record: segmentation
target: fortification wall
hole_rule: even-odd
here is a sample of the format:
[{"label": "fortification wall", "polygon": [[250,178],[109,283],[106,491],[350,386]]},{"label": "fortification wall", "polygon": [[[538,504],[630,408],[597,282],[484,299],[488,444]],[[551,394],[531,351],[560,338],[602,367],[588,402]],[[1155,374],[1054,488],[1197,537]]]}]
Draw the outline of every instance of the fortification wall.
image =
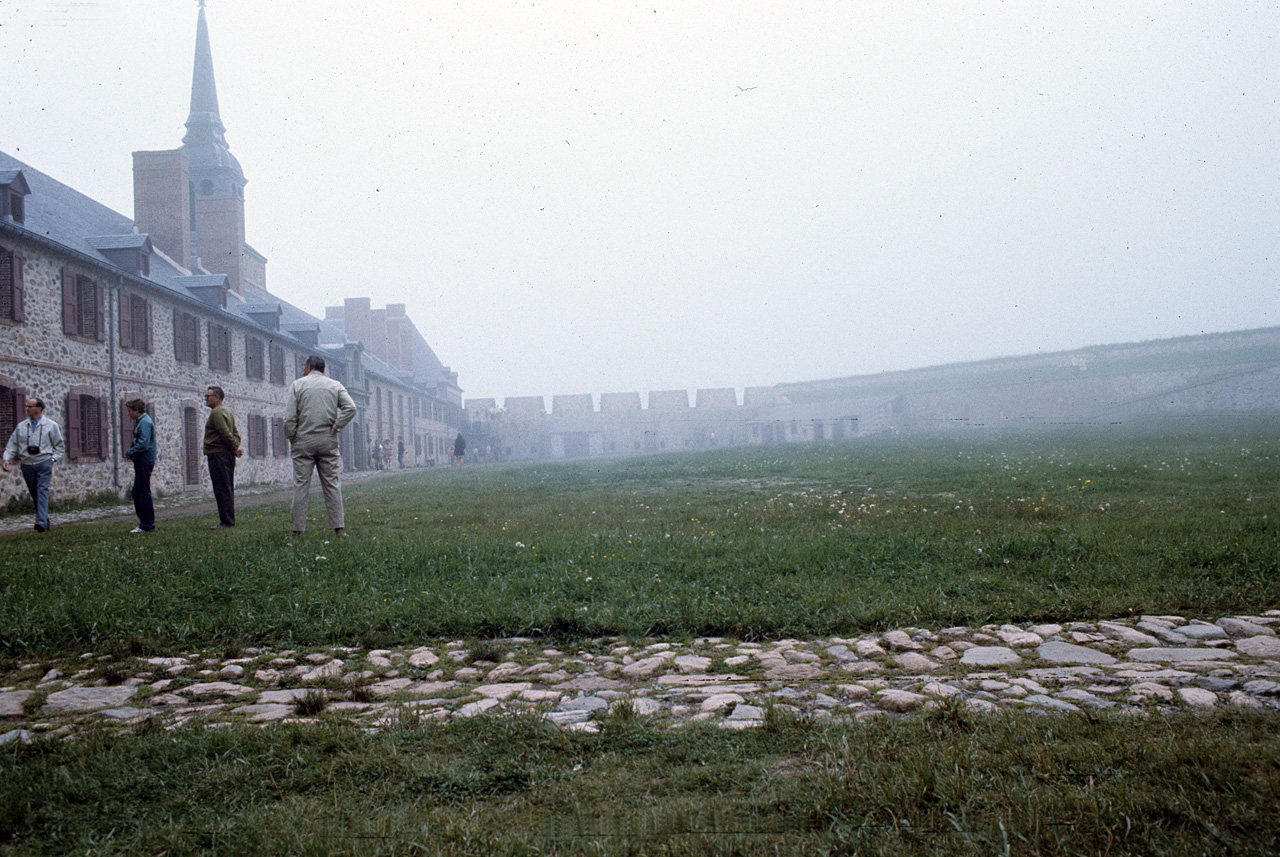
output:
[{"label": "fortification wall", "polygon": [[495,410],[491,398],[467,403],[473,431],[483,423],[499,458],[560,458],[635,454],[741,445],[820,441],[880,433],[1000,427],[1061,422],[1117,421],[1147,415],[1253,413],[1280,413],[1280,327],[1260,330],[1104,347],[860,377],[744,389],[741,405],[733,388],[697,389],[692,407],[688,390],[651,391],[645,408],[637,391],[601,394],[599,410],[593,408],[590,393],[552,397],[552,414],[546,414],[541,397],[507,398],[504,409]]}]

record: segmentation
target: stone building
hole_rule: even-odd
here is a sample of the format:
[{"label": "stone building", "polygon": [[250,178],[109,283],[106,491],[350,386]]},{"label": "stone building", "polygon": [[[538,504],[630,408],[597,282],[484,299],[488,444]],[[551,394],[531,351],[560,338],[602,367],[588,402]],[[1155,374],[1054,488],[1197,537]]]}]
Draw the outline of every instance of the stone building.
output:
[{"label": "stone building", "polygon": [[[132,468],[122,455],[133,431],[123,401],[137,396],[147,400],[158,430],[159,457],[152,484],[161,491],[206,490],[202,451],[206,386],[221,386],[238,423],[246,453],[236,467],[238,484],[284,482],[292,475],[283,430],[284,394],[309,354],[325,356],[329,374],[348,386],[360,415],[342,435],[344,467],[368,468],[372,444],[385,439],[394,451],[405,442],[404,466],[428,465],[447,459],[447,448],[460,424],[462,399],[456,373],[442,365],[399,304],[373,310],[369,298],[353,298],[320,320],[268,291],[265,258],[245,242],[245,175],[228,146],[219,111],[207,25],[203,8],[199,10],[190,111],[179,149],[133,152],[135,210],[132,220],[0,151],[0,436],[5,440],[23,415],[23,398],[36,395],[46,402],[46,414],[62,426],[68,442],[68,459],[54,470],[53,496],[64,499],[127,490]],[[26,492],[20,479],[0,480],[0,503]]]}]

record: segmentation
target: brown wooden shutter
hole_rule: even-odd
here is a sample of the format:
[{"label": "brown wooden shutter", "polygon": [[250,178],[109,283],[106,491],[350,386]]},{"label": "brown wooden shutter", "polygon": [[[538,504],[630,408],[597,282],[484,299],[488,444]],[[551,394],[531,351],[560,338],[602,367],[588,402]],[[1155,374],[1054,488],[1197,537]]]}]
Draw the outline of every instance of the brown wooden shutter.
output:
[{"label": "brown wooden shutter", "polygon": [[180,360],[185,360],[186,352],[183,346],[184,330],[182,322],[183,318],[181,311],[175,308],[174,313],[173,332],[174,330],[174,349],[175,359]]},{"label": "brown wooden shutter", "polygon": [[[149,300],[141,300],[142,334],[141,338],[145,341],[142,346],[134,346],[144,348],[147,353],[152,353],[154,349],[153,344],[152,332],[151,303]],[[136,344],[139,337],[135,335],[134,339]]]},{"label": "brown wooden shutter", "polygon": [[101,460],[106,460],[110,457],[109,434],[110,436],[109,409],[106,397],[95,400],[98,410],[99,423],[98,427],[99,435],[99,441],[98,450]]},{"label": "brown wooden shutter", "polygon": [[92,281],[92,288],[94,292],[95,300],[95,338],[99,341],[105,341],[107,334],[105,323],[105,288],[100,282]]},{"label": "brown wooden shutter", "polygon": [[12,285],[12,319],[20,322],[25,320],[25,310],[24,306],[25,292],[23,273],[25,258],[15,251],[11,256],[13,264]]},{"label": "brown wooden shutter", "polygon": [[200,468],[199,463],[202,450],[200,445],[201,441],[198,432],[197,412],[195,407],[184,407],[183,412],[183,448],[184,482],[189,485],[198,484],[200,480]]},{"label": "brown wooden shutter", "polygon": [[132,444],[135,421],[131,417],[128,408],[123,398],[120,403],[121,447],[121,455],[124,455]]},{"label": "brown wooden shutter", "polygon": [[133,299],[131,295],[122,292],[118,294],[119,318],[119,331],[120,347],[125,348],[134,348],[133,335],[133,323],[132,319]]},{"label": "brown wooden shutter", "polygon": [[0,317],[17,321],[23,321],[22,300],[22,258],[17,252],[0,248]]},{"label": "brown wooden shutter", "polygon": [[25,404],[25,398],[20,400],[19,396],[23,391],[10,388],[0,388],[4,390],[3,395],[0,399],[0,438],[7,442],[20,421],[19,415],[23,413],[22,409]]},{"label": "brown wooden shutter", "polygon": [[81,457],[82,444],[80,399],[78,393],[74,392],[68,394],[66,401],[66,444],[67,458],[74,461]]},{"label": "brown wooden shutter", "polygon": [[77,279],[75,273],[65,266],[62,270],[62,317],[63,333],[70,335],[75,335],[79,333],[78,314],[77,310],[78,304],[77,298],[78,294]]}]

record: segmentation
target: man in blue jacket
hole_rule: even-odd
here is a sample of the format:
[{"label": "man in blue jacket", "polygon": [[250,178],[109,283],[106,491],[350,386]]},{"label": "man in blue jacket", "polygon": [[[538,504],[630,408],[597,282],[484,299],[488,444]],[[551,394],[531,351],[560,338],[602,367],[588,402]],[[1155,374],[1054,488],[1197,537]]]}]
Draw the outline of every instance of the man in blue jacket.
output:
[{"label": "man in blue jacket", "polygon": [[134,422],[132,443],[124,456],[133,462],[135,478],[131,494],[140,526],[133,529],[131,533],[147,533],[155,530],[155,516],[151,485],[151,477],[156,459],[156,443],[154,422],[146,412],[146,402],[139,397],[126,401],[129,416]]}]

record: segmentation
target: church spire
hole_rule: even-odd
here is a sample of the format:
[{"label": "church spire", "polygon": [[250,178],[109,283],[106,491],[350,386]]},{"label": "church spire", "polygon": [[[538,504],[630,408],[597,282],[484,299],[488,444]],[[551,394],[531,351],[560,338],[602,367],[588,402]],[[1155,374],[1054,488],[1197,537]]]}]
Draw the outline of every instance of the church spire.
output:
[{"label": "church spire", "polygon": [[197,195],[242,196],[245,180],[239,164],[229,150],[219,110],[204,0],[199,0],[199,6],[190,108],[182,149],[187,152]]},{"label": "church spire", "polygon": [[225,131],[220,119],[209,36],[203,0],[201,0],[199,7],[194,65],[191,94],[191,110],[187,124],[189,128],[194,124],[205,123],[215,126],[219,136]]}]

